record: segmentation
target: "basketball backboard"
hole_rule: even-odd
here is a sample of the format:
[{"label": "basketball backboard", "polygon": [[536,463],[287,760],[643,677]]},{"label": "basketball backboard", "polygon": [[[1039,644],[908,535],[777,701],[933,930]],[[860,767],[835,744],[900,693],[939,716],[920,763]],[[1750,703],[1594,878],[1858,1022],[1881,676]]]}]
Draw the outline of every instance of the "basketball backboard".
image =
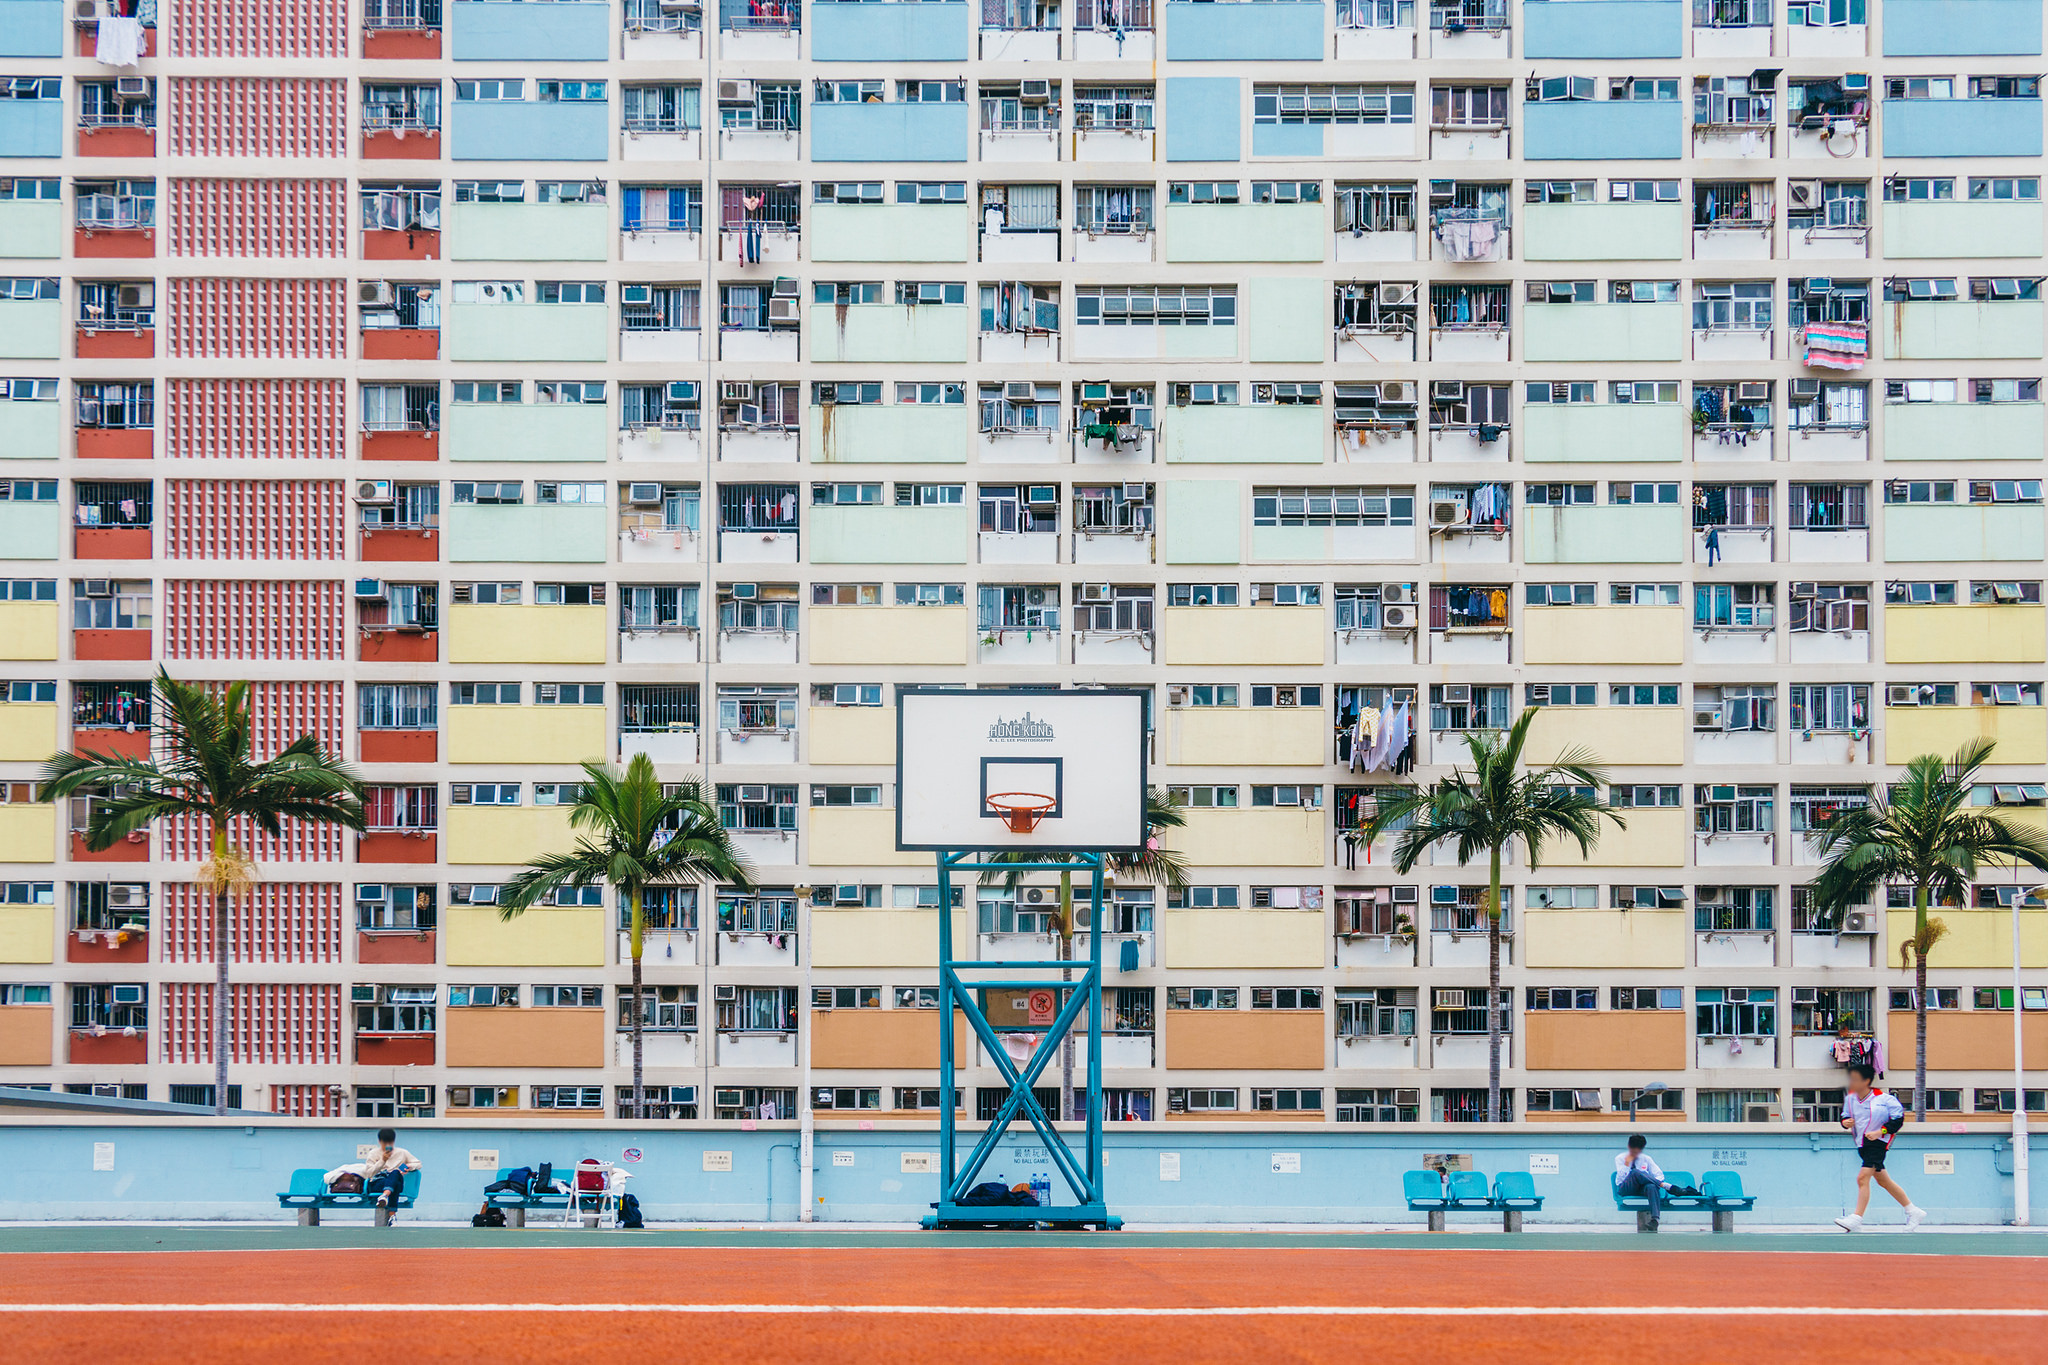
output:
[{"label": "basketball backboard", "polygon": [[[1146,777],[1145,692],[1107,689],[1050,692],[1024,689],[958,689],[899,687],[897,691],[897,848],[908,851],[1045,849],[1050,850],[1136,851],[1144,846]],[[1036,820],[1014,818],[1019,809],[1036,812]]]}]

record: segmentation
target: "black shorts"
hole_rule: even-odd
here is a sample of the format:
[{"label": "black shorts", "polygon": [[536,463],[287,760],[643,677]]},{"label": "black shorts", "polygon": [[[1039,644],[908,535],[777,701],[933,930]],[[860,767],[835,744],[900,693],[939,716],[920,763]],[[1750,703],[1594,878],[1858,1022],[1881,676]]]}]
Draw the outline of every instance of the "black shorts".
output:
[{"label": "black shorts", "polygon": [[1862,1167],[1876,1171],[1883,1171],[1890,1144],[1882,1140],[1866,1139],[1859,1144],[1859,1153]]}]

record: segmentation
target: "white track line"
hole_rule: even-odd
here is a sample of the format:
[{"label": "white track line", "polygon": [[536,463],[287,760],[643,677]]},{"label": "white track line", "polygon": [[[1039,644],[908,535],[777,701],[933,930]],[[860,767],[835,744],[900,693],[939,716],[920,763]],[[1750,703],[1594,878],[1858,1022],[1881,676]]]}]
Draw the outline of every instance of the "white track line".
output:
[{"label": "white track line", "polygon": [[1705,1313],[1720,1317],[1757,1317],[1940,1319],[1975,1318],[2048,1319],[2048,1309],[2004,1308],[1915,1308],[1872,1306],[1731,1306],[1709,1305],[1499,1306],[1457,1305],[1442,1306],[1302,1305],[1174,1307],[1116,1306],[1034,1306],[710,1303],[364,1303],[0,1303],[0,1315],[37,1313],[62,1314],[179,1313],[236,1314],[346,1314],[497,1313],[736,1315],[841,1315],[1066,1318],[1339,1317],[1365,1318],[1632,1317]]}]

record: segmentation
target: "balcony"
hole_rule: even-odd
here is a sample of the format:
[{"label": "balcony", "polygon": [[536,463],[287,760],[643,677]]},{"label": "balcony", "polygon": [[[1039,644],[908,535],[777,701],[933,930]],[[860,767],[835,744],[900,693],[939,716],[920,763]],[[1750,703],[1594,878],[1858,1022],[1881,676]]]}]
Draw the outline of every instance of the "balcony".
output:
[{"label": "balcony", "polygon": [[1953,299],[1938,301],[1887,301],[1883,306],[1890,316],[1878,327],[1885,359],[1928,360],[1969,359],[2040,359],[2043,354],[2043,305],[2037,298],[1982,301]]},{"label": "balcony", "polygon": [[[1690,428],[1686,410],[1676,404],[1603,403],[1599,404],[1532,404],[1523,408],[1523,458],[1529,463],[1676,463],[1685,458]],[[1569,0],[1579,4],[1590,0]]]},{"label": "balcony", "polygon": [[400,763],[431,764],[438,760],[438,732],[433,729],[389,729],[363,728],[358,731],[360,759],[366,763]]},{"label": "balcony", "polygon": [[435,563],[439,557],[438,530],[433,526],[393,526],[364,526],[361,533],[361,552],[363,561],[375,563]]},{"label": "balcony", "polygon": [[[1530,161],[1647,160],[1674,160],[1684,155],[1686,109],[1681,101],[1611,100],[1524,102],[1523,107],[1523,156]],[[1567,0],[1575,5],[1598,4],[1601,0]]]},{"label": "balcony", "polygon": [[[612,228],[611,209],[604,203],[457,203],[450,209],[450,261],[603,261],[608,259]],[[534,9],[560,7],[552,3],[531,5]],[[491,3],[493,9],[517,7]]]},{"label": "balcony", "polygon": [[[446,611],[450,663],[605,664],[608,610],[600,606],[550,605],[493,605],[454,603]],[[578,511],[599,511],[595,509],[563,509]]]},{"label": "balcony", "polygon": [[108,1066],[145,1065],[149,1060],[149,1033],[145,1030],[113,1029],[100,1030],[74,1027],[70,1030],[66,1061],[72,1066]]},{"label": "balcony", "polygon": [[1933,202],[1884,202],[1881,207],[1885,255],[1890,259],[2033,258],[2040,254],[2044,217],[2041,203],[1956,200]]},{"label": "balcony", "polygon": [[1317,405],[1199,405],[1172,408],[1159,441],[1167,464],[1322,464],[1325,460],[1329,440],[1327,410]]},{"label": "balcony", "polygon": [[1688,531],[1684,509],[1676,506],[1643,506],[1625,504],[1600,506],[1525,507],[1525,562],[1532,564],[1676,564],[1684,560]]},{"label": "balcony", "polygon": [[811,564],[909,564],[962,565],[968,561],[968,511],[963,505],[948,506],[816,506],[811,509],[808,552]]},{"label": "balcony", "polygon": [[[1577,261],[1676,260],[1684,257],[1688,231],[1688,214],[1681,204],[1623,202],[1583,204],[1532,204],[1522,207],[1523,254],[1528,261]],[[1605,7],[1604,0],[1547,0],[1529,9]],[[1635,0],[1615,0],[1620,7]]]},{"label": "balcony", "polygon": [[[974,221],[966,204],[899,205],[817,204],[812,209],[813,262],[966,263],[971,257]],[[915,0],[891,0],[881,4],[864,4],[846,0],[829,0],[824,9],[932,8]]]},{"label": "balcony", "polygon": [[637,754],[644,754],[656,765],[691,766],[701,762],[698,730],[694,724],[679,723],[662,729],[622,730],[618,736],[618,760],[623,764]]},{"label": "balcony", "polygon": [[1166,18],[1166,54],[1168,61],[1316,61],[1325,56],[1326,9],[1321,3],[1301,3],[1297,0],[1262,0],[1258,3],[1192,3],[1187,0],[1169,0],[1164,6]]},{"label": "balcony", "polygon": [[[613,136],[611,104],[599,101],[557,102],[455,101],[449,126],[453,159],[468,161],[575,161],[602,162],[607,159]],[[605,7],[584,5],[475,3],[473,8],[494,10],[594,8],[605,13]]]},{"label": "balcony", "polygon": [[1683,55],[1687,7],[1676,0],[1529,0],[1522,6],[1523,56],[1534,59],[1597,59],[1676,58]]},{"label": "balcony", "polygon": [[356,862],[367,865],[432,865],[438,860],[438,837],[435,831],[428,829],[407,829],[403,830],[372,830],[359,835]]},{"label": "balcony", "polygon": [[[1684,360],[1688,320],[1684,303],[1668,303],[1529,303],[1523,308],[1524,359],[1531,362]],[[1595,0],[1552,0],[1552,2],[1590,3]]]},{"label": "balcony", "polygon": [[817,305],[810,308],[807,335],[811,359],[816,362],[901,363],[966,363],[971,314],[965,304],[877,304]]},{"label": "balcony", "polygon": [[442,0],[370,0],[365,4],[362,55],[367,60],[405,60],[438,61],[443,57]]},{"label": "balcony", "polygon": [[926,3],[893,0],[887,3],[838,3],[833,0],[814,0],[811,6],[811,60],[818,62],[964,62],[970,58],[970,6],[951,0],[932,0]]},{"label": "balcony", "polygon": [[969,617],[965,607],[928,606],[813,606],[810,611],[810,662],[817,665],[966,665]]},{"label": "balcony", "polygon": [[[1275,203],[1271,204],[1169,204],[1164,210],[1165,258],[1171,263],[1322,262],[1329,210],[1320,203]],[[1246,7],[1274,8],[1274,0],[1246,0]],[[1205,11],[1233,6],[1203,3],[1198,8]]]},{"label": "balcony", "polygon": [[453,303],[446,311],[447,358],[457,361],[563,361],[601,363],[607,359],[613,320],[603,304]]},{"label": "balcony", "polygon": [[1980,739],[1992,740],[1997,746],[1992,762],[2001,766],[2048,763],[2048,714],[2039,706],[1885,706],[1884,711],[1884,763],[1902,764],[1921,754],[1953,754],[1965,744]]},{"label": "balcony", "polygon": [[507,4],[477,0],[454,0],[448,5],[452,56],[455,61],[605,61],[609,56],[611,6],[601,0],[556,0],[552,3]]},{"label": "balcony", "polygon": [[812,159],[816,162],[925,162],[964,163],[968,158],[970,135],[970,106],[965,103],[872,102],[811,104]]},{"label": "balcony", "polygon": [[1695,1040],[1695,1058],[1697,1066],[1706,1070],[1776,1070],[1778,1063],[1778,1041],[1774,1036],[1738,1038],[1716,1037],[1700,1037]]},{"label": "balcony", "polygon": [[2039,562],[2045,553],[2042,508],[2038,505],[2006,505],[1986,504],[1940,505],[1889,504],[1884,507],[1885,558],[1892,563],[1972,561]]},{"label": "balcony", "polygon": [[1885,99],[1882,104],[1882,155],[1888,158],[2041,157],[2043,147],[2042,102],[2038,99]]}]

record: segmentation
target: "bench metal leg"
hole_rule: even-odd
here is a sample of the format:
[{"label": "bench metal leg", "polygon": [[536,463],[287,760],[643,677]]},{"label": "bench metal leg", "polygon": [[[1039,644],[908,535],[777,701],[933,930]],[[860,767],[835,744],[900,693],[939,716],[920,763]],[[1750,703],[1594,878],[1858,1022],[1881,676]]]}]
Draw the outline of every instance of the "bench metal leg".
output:
[{"label": "bench metal leg", "polygon": [[526,1225],[526,1208],[522,1206],[512,1206],[505,1210],[507,1218],[507,1227],[515,1229],[524,1229]]},{"label": "bench metal leg", "polygon": [[373,1226],[380,1228],[389,1227],[391,1223],[392,1209],[383,1205],[377,1205],[372,1208],[373,1216]]},{"label": "bench metal leg", "polygon": [[1445,1211],[1440,1209],[1427,1211],[1428,1230],[1432,1232],[1442,1232],[1446,1230],[1446,1216]]},{"label": "bench metal leg", "polygon": [[320,1225],[320,1210],[316,1207],[303,1207],[297,1208],[297,1225],[303,1227],[316,1227]]},{"label": "bench metal leg", "polygon": [[1712,1231],[1716,1233],[1732,1233],[1734,1229],[1734,1210],[1714,1210],[1712,1214]]},{"label": "bench metal leg", "polygon": [[1523,1211],[1518,1209],[1505,1209],[1502,1214],[1504,1231],[1510,1233],[1520,1233],[1523,1229]]},{"label": "bench metal leg", "polygon": [[1651,1224],[1651,1214],[1646,1210],[1636,1210],[1637,1229],[1638,1233],[1647,1233],[1653,1231]]}]

